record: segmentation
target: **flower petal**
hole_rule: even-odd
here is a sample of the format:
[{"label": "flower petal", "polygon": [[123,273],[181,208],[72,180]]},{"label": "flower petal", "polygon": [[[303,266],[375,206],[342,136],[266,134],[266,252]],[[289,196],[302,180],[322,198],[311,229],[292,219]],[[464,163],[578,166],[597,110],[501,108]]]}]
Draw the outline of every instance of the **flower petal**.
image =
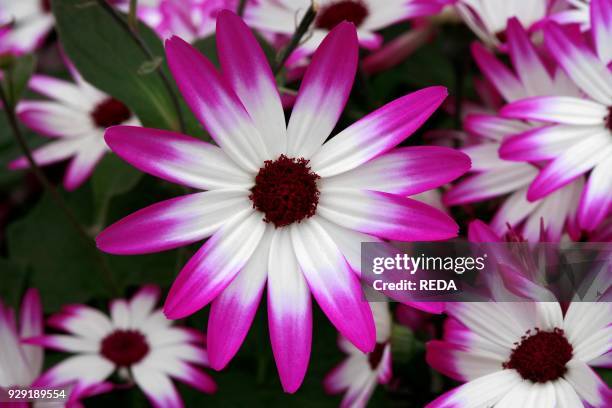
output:
[{"label": "flower petal", "polygon": [[419,128],[433,113],[440,105],[447,95],[447,90],[443,87],[436,86],[419,90],[389,103],[350,126],[322,146],[321,150],[311,158],[311,165],[314,171],[322,177],[328,177],[348,171],[393,148]]},{"label": "flower petal", "polygon": [[158,252],[189,244],[203,239],[211,235],[236,214],[249,210],[250,206],[246,191],[236,190],[215,190],[191,194],[163,201],[140,210],[124,218],[108,227],[97,236],[96,241],[98,248],[106,252],[121,255]]},{"label": "flower petal", "polygon": [[369,305],[363,298],[363,294],[357,276],[353,273],[332,239],[317,221],[315,216],[302,223],[291,226],[291,238],[298,262],[313,295],[324,312],[341,334],[351,341],[358,348],[365,353],[373,350],[375,345],[375,328],[371,310]]},{"label": "flower petal", "polygon": [[[35,149],[32,153],[33,158],[38,165],[42,166],[59,162],[69,158],[77,153],[87,142],[81,138],[67,138],[50,142],[39,148]],[[29,167],[29,163],[25,157],[21,157],[9,163],[9,168],[14,169],[23,169]]]},{"label": "flower petal", "polygon": [[407,196],[416,194],[439,187],[455,179],[465,173],[470,167],[470,159],[464,154],[454,149],[434,146],[417,146],[397,149],[376,158],[354,169],[323,180],[325,188],[350,188],[372,190]]},{"label": "flower petal", "polygon": [[166,41],[166,51],[169,67],[185,100],[195,115],[207,129],[213,138],[226,154],[234,160],[236,164],[249,171],[257,171],[265,159],[269,159],[269,154],[261,136],[238,97],[227,83],[225,78],[220,75],[210,61],[189,44],[175,36]]},{"label": "flower petal", "polygon": [[266,225],[262,220],[261,213],[248,211],[237,215],[212,236],[188,262],[183,268],[174,282],[170,290],[164,306],[164,312],[169,319],[177,319],[190,315],[203,307],[211,301],[224,289],[229,285],[236,275],[248,261],[258,245],[264,233]]},{"label": "flower petal", "polygon": [[115,367],[113,363],[97,354],[83,354],[69,357],[51,368],[41,375],[32,385],[32,387],[40,388],[51,387],[56,387],[80,382],[84,384],[94,384],[104,381],[114,371]]},{"label": "flower petal", "polygon": [[269,159],[274,159],[286,151],[287,135],[284,113],[274,77],[261,47],[248,27],[235,13],[223,9],[217,16],[217,22],[216,39],[220,62],[223,74],[228,80],[252,119],[272,155]]},{"label": "flower petal", "polygon": [[273,234],[272,227],[268,227],[255,251],[247,263],[230,284],[212,303],[208,320],[207,339],[207,348],[211,367],[217,370],[223,369],[235,355],[245,338],[255,316],[263,291],[266,280],[268,269],[269,251],[271,238]]},{"label": "flower petal", "polygon": [[49,101],[24,101],[19,103],[17,110],[19,120],[31,129],[45,136],[64,138],[72,138],[77,137],[91,133],[96,128],[89,115],[72,107],[55,102]]},{"label": "flower petal", "polygon": [[253,177],[239,167],[218,147],[194,138],[168,131],[128,126],[117,126],[107,129],[105,135],[106,142],[111,149],[122,158],[140,170],[169,181],[200,189],[207,190],[223,188],[250,188],[253,184]]},{"label": "flower petal", "polygon": [[506,101],[511,102],[526,97],[525,89],[514,73],[510,71],[507,67],[498,60],[480,43],[474,42],[471,47],[472,55],[478,66],[485,76],[493,85]]},{"label": "flower petal", "polygon": [[53,315],[48,319],[47,324],[55,329],[62,330],[80,336],[96,340],[100,340],[108,334],[113,328],[110,320],[106,315],[99,311],[88,306],[80,305],[69,305],[63,307],[60,313]]},{"label": "flower petal", "polygon": [[566,364],[567,372],[564,377],[573,387],[581,398],[587,402],[592,406],[597,407],[609,407],[612,403],[612,391],[589,366],[585,363],[576,359],[574,359]]},{"label": "flower petal", "polygon": [[276,230],[271,242],[268,266],[268,319],[272,349],[283,388],[285,392],[294,393],[300,386],[306,373],[310,357],[312,334],[312,316],[310,291],[298,264],[291,242],[290,230],[286,227]]},{"label": "flower petal", "polygon": [[560,26],[555,23],[545,24],[544,31],[545,43],[550,50],[552,55],[570,78],[588,95],[595,100],[605,105],[612,105],[612,75],[604,63],[597,58],[585,44],[577,42],[575,38],[566,34]]},{"label": "flower petal", "polygon": [[590,175],[581,199],[579,210],[579,221],[582,228],[589,231],[596,229],[599,225],[604,220],[612,206],[612,156],[608,156],[593,169]]},{"label": "flower petal", "polygon": [[383,238],[410,241],[444,240],[457,236],[458,226],[447,214],[423,203],[397,195],[378,192],[348,189],[324,189],[317,208],[317,213],[328,220],[345,227]]},{"label": "flower petal", "polygon": [[612,143],[610,143],[610,136],[608,130],[602,130],[576,144],[570,149],[545,166],[529,187],[528,194],[528,199],[533,201],[543,197],[567,184],[582,174],[590,170],[612,153]]},{"label": "flower petal", "polygon": [[498,116],[482,114],[469,114],[464,121],[464,126],[465,130],[475,135],[488,139],[492,139],[497,141],[501,141],[505,138],[510,135],[521,133],[529,129],[530,126],[518,120],[505,118]]},{"label": "flower petal", "polygon": [[335,27],[323,41],[314,54],[303,79],[289,122],[287,131],[288,137],[288,155],[309,158],[318,151],[335,126],[344,108],[352,87],[357,67],[358,57],[358,46],[355,28],[351,23],[345,22]]},{"label": "flower petal", "polygon": [[506,160],[523,161],[531,161],[550,160],[560,155],[569,149],[575,144],[592,134],[600,130],[600,127],[594,126],[554,125],[535,128],[509,138],[504,141],[499,151],[499,156]]},{"label": "flower petal", "polygon": [[97,101],[92,98],[81,90],[78,85],[61,79],[44,75],[37,74],[32,76],[28,82],[28,87],[35,92],[48,97],[81,112],[86,115],[95,107]]},{"label": "flower petal", "polygon": [[79,187],[90,177],[93,172],[95,167],[107,151],[105,144],[99,139],[88,138],[86,144],[79,149],[75,156],[70,162],[67,168],[63,181],[64,188],[68,191],[72,191]]},{"label": "flower petal", "polygon": [[574,125],[602,125],[607,113],[607,108],[602,104],[588,100],[574,97],[558,96],[545,96],[541,97],[534,97],[523,99],[507,105],[500,112],[501,115],[511,118],[518,118],[528,120],[534,120]]},{"label": "flower petal", "polygon": [[[20,310],[20,327],[19,334],[21,338],[25,338],[35,336],[43,335],[43,313],[40,295],[37,289],[29,288],[23,298]],[[42,368],[43,360],[43,350],[37,347],[22,346],[22,349],[32,371],[38,374]]]},{"label": "flower petal", "polygon": [[183,408],[183,403],[179,394],[176,388],[168,376],[158,370],[152,369],[143,364],[139,364],[131,368],[135,383],[142,389],[154,408]]},{"label": "flower petal", "polygon": [[612,3],[608,0],[591,0],[590,5],[590,13],[593,39],[597,50],[598,55],[602,62],[607,65],[612,61],[612,43],[610,40],[612,37]]}]

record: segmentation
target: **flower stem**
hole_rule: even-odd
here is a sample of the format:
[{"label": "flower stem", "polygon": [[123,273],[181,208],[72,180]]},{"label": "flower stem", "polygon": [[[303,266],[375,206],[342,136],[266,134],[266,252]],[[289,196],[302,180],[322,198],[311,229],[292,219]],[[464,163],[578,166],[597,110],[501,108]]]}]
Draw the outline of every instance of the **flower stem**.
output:
[{"label": "flower stem", "polygon": [[128,23],[131,30],[135,33],[137,33],[138,28],[137,13],[137,0],[130,0],[129,6],[128,19]]},{"label": "flower stem", "polygon": [[[116,9],[106,0],[98,0],[98,4],[112,16],[115,20],[130,36],[144,53],[151,62],[155,62],[156,58],[146,43],[142,39],[136,30],[132,30],[130,26]],[[178,99],[169,80],[159,66],[156,70],[172,100],[179,122],[180,131],[185,134],[185,123]]]},{"label": "flower stem", "polygon": [[15,106],[8,97],[5,91],[4,86],[0,85],[0,101],[1,101],[13,135],[19,145],[29,164],[31,169],[36,177],[43,186],[50,194],[52,199],[65,215],[69,222],[91,249],[93,256],[99,265],[103,279],[106,280],[109,288],[114,295],[119,295],[119,290],[117,284],[104,256],[98,251],[92,238],[86,231],[80,223],[75,215],[61,195],[36,163],[19,127],[16,116],[15,110]]},{"label": "flower stem", "polygon": [[302,18],[288,45],[282,50],[277,59],[277,61],[273,71],[274,75],[278,75],[286,61],[299,44],[302,38],[308,31],[316,16],[317,10],[315,3],[312,2],[306,13]]}]

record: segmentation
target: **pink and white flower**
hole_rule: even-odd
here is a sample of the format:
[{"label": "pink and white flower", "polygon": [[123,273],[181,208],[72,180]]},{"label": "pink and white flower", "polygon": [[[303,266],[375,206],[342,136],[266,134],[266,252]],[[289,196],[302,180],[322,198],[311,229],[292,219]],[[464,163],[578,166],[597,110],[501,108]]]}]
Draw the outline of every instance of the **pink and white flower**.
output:
[{"label": "pink and white flower", "polygon": [[[236,10],[239,0],[139,0],[137,12],[138,17],[157,32],[164,39],[169,38],[174,35],[179,36],[187,41],[192,42],[197,39],[206,37],[214,32],[216,16],[218,12],[224,9]],[[127,12],[129,8],[129,0],[120,0],[118,6],[120,10]]]},{"label": "pink and white flower", "polygon": [[[510,194],[498,210],[491,223],[492,228],[500,236],[505,234],[508,225],[520,231],[529,242],[538,242],[540,237],[540,225],[543,218],[548,237],[554,241],[560,240],[566,225],[573,222],[578,204],[577,197],[583,185],[583,180],[579,178],[553,194],[539,200],[529,201],[527,193],[530,183],[537,177],[538,168],[532,163],[510,161],[499,157],[499,150],[502,142],[511,136],[532,129],[536,124],[506,118],[493,114],[469,114],[464,121],[464,128],[472,135],[481,141],[462,149],[472,160],[472,175],[460,182],[444,195],[445,205],[461,205],[485,200]],[[514,70],[510,70],[479,43],[473,44],[472,53],[476,62],[485,76],[505,101],[510,102],[534,95],[579,95],[579,91],[558,67],[551,73],[545,65],[524,29],[516,19],[510,19],[507,31],[508,47]]]},{"label": "pink and white flower", "polygon": [[528,1],[520,0],[455,0],[455,8],[466,24],[480,39],[488,45],[497,47],[504,43],[505,33],[509,19],[515,18],[525,27],[529,28],[536,23],[543,19],[547,14],[551,6],[556,0],[532,0]]},{"label": "pink and white flower", "polygon": [[110,317],[95,309],[85,305],[70,305],[48,319],[49,325],[68,334],[48,334],[25,339],[27,343],[62,351],[76,353],[43,373],[35,382],[33,386],[50,388],[67,386],[71,389],[69,402],[78,397],[91,394],[91,390],[109,390],[107,379],[117,370],[120,377],[131,380],[140,388],[155,407],[182,407],[183,403],[171,379],[176,379],[206,393],[216,392],[216,383],[197,366],[206,367],[208,363],[207,353],[201,345],[206,341],[203,335],[191,329],[173,326],[171,321],[166,319],[161,310],[155,308],[160,296],[159,289],[153,286],[144,286],[130,300],[118,299],[110,303]]},{"label": "pink and white flower", "polygon": [[109,128],[105,139],[113,151],[137,168],[167,180],[205,191],[154,204],[111,225],[97,237],[98,247],[106,252],[123,255],[156,252],[190,244],[211,237],[183,268],[170,291],[163,311],[172,319],[186,317],[212,302],[208,331],[208,347],[212,367],[220,369],[227,365],[244,340],[267,282],[268,310],[272,347],[284,389],[293,393],[301,383],[309,362],[312,328],[311,293],[340,333],[365,353],[373,350],[376,342],[373,318],[359,286],[360,241],[397,240],[442,240],[457,235],[457,225],[447,214],[404,196],[432,189],[459,176],[470,167],[466,156],[451,149],[422,146],[390,150],[421,126],[447,96],[443,87],[427,88],[391,102],[325,142],[336,125],[346,103],[357,70],[358,47],[355,26],[346,22],[335,28],[321,44],[307,70],[287,126],[271,69],[253,34],[238,16],[226,10],[218,16],[216,37],[222,72],[190,45],[176,37],[165,42],[169,66],[185,100],[219,146],[172,132],[123,126]]},{"label": "pink and white flower", "polygon": [[[588,173],[588,180],[582,192],[578,213],[578,222],[582,228],[589,231],[595,229],[609,213],[612,208],[612,125],[612,72],[578,37],[567,33],[555,23],[548,23],[544,29],[546,43],[558,63],[584,94],[572,96],[547,96],[544,92],[528,98],[515,101],[502,109],[501,114],[507,117],[543,122],[547,125],[530,129],[505,141],[499,154],[508,160],[530,161],[549,160],[530,185],[527,194],[528,199],[536,200],[554,193]],[[612,18],[612,9],[609,18]]]},{"label": "pink and white flower", "polygon": [[391,346],[390,342],[392,321],[387,302],[371,302],[370,304],[375,321],[376,331],[376,346],[372,352],[364,353],[343,337],[339,337],[338,346],[347,356],[344,361],[335,367],[324,379],[324,385],[326,392],[331,394],[346,393],[341,403],[340,407],[362,408],[366,406],[377,384],[386,384],[391,380],[392,374]]},{"label": "pink and white flower", "polygon": [[466,383],[428,404],[426,408],[491,407],[499,408],[510,407],[538,408],[569,407],[609,407],[612,402],[612,392],[590,366],[610,366],[610,351],[612,347],[612,303],[571,303],[564,315],[559,303],[530,303],[508,302],[504,303],[447,303],[448,318],[445,324],[444,340],[427,343],[427,361],[434,368],[452,378]]},{"label": "pink and white flower", "polygon": [[51,11],[50,0],[0,0],[0,54],[9,53],[18,55],[30,52],[39,47],[52,29],[54,25],[54,19]]},{"label": "pink and white flower", "polygon": [[18,326],[14,311],[0,302],[0,389],[7,389],[13,387],[29,387],[41,372],[43,364],[43,349],[37,346],[21,344],[21,339],[33,336],[40,336],[43,332],[43,313],[39,294],[36,289],[28,289],[22,301]]},{"label": "pink and white flower", "polygon": [[[63,181],[64,187],[70,191],[76,189],[89,178],[97,164],[109,150],[104,140],[104,132],[107,127],[122,124],[139,125],[139,121],[123,103],[103,93],[85,81],[72,66],[69,67],[75,82],[70,82],[45,75],[37,74],[31,78],[28,85],[30,89],[49,98],[49,100],[21,101],[17,107],[18,118],[31,129],[54,140],[33,151],[33,156],[38,165],[47,165],[70,159]],[[25,169],[30,165],[25,157],[21,157],[8,164],[11,169]]]},{"label": "pink and white flower", "polygon": [[[377,49],[382,43],[383,37],[375,32],[394,24],[413,18],[437,14],[448,1],[444,0],[319,0],[315,2],[317,9],[317,14],[311,30],[307,35],[305,40],[293,53],[287,61],[287,65],[291,66],[313,53],[332,29],[344,21],[351,22],[356,26],[360,45],[367,49]],[[252,27],[267,35],[273,35],[289,38],[296,29],[297,25],[311,5],[312,0],[259,0],[248,4],[245,13],[245,21]]]}]

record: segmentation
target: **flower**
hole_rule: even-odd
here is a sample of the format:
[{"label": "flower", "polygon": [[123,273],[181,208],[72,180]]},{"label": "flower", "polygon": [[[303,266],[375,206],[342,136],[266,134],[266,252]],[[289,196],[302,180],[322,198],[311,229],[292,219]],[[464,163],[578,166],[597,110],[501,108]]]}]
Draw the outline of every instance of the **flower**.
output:
[{"label": "flower", "polygon": [[0,54],[6,53],[10,53],[19,55],[30,52],[39,47],[53,27],[54,23],[54,19],[51,11],[50,0],[0,0]]},{"label": "flower", "polygon": [[299,388],[309,363],[312,330],[311,293],[336,328],[359,349],[368,353],[375,348],[375,330],[370,308],[363,300],[358,278],[360,242],[384,238],[400,240],[439,240],[457,236],[457,224],[446,214],[404,196],[432,189],[459,176],[470,166],[466,156],[451,149],[425,146],[389,150],[413,132],[435,111],[447,94],[443,87],[430,87],[394,101],[367,116],[323,144],[336,125],[348,97],[356,73],[358,47],[355,29],[351,22],[338,25],[321,44],[305,74],[287,127],[274,78],[262,51],[248,27],[233,12],[223,11],[218,16],[216,37],[223,76],[193,47],[176,37],[165,42],[169,67],[188,105],[220,147],[190,137],[166,131],[120,126],[109,129],[105,137],[112,150],[135,167],[164,179],[206,191],[168,200],[141,210],[111,225],[96,238],[99,249],[114,254],[150,253],[182,246],[211,237],[184,267],[171,288],[163,310],[169,318],[184,318],[212,302],[208,330],[208,348],[212,367],[222,369],[235,354],[247,334],[267,280],[268,312],[272,348],[284,389],[291,393]]},{"label": "flower", "polygon": [[[367,49],[377,49],[382,43],[383,39],[376,31],[408,19],[435,14],[439,12],[448,1],[444,0],[316,0],[317,14],[311,31],[304,42],[293,53],[286,62],[290,66],[297,63],[314,52],[328,33],[336,26],[344,21],[351,22],[356,26],[360,45]],[[311,0],[262,0],[249,3],[245,11],[245,21],[252,27],[268,35],[277,35],[288,38],[293,34],[298,23],[311,5]]]},{"label": "flower", "polygon": [[610,351],[612,347],[612,303],[571,303],[564,316],[559,304],[555,302],[529,303],[509,302],[504,303],[447,303],[447,311],[450,316],[445,323],[444,339],[440,341],[430,341],[427,345],[427,361],[434,368],[450,377],[467,383],[448,392],[429,404],[426,408],[461,407],[514,407],[535,408],[559,406],[578,407],[588,406],[607,407],[612,403],[612,392],[589,366],[610,366]]},{"label": "flower", "polygon": [[14,310],[0,303],[0,388],[21,387],[26,387],[30,386],[42,370],[43,360],[43,350],[39,347],[21,344],[21,338],[41,335],[43,331],[43,313],[39,294],[36,289],[29,289],[23,297],[20,313],[20,324],[18,328],[15,318]]},{"label": "flower", "polygon": [[[174,35],[179,36],[187,41],[192,42],[197,39],[206,37],[214,32],[215,21],[217,13],[223,9],[237,9],[238,0],[146,0],[139,1],[137,11],[138,17],[157,32],[163,38],[168,38]],[[125,12],[129,11],[129,0],[119,0],[117,5],[119,9]]]},{"label": "flower", "polygon": [[491,46],[499,46],[505,42],[507,23],[510,18],[515,18],[524,26],[529,28],[534,24],[538,22],[546,16],[549,6],[550,0],[531,0],[526,2],[523,0],[456,0],[455,5],[457,12],[468,26],[482,41]]},{"label": "flower", "polygon": [[[493,229],[499,236],[507,232],[507,225],[517,229],[529,242],[538,242],[540,237],[540,223],[544,220],[548,238],[555,242],[560,239],[567,225],[573,223],[578,202],[577,196],[583,184],[583,180],[579,178],[554,194],[538,200],[530,201],[527,192],[529,184],[537,177],[539,163],[516,162],[500,158],[498,153],[503,141],[513,135],[532,129],[538,125],[493,114],[469,114],[464,121],[464,128],[471,134],[479,138],[481,142],[463,148],[462,151],[471,157],[473,174],[456,185],[444,195],[445,205],[457,205],[471,203],[509,194],[495,215],[491,223]],[[579,95],[579,91],[556,66],[551,74],[517,19],[511,19],[508,24],[507,35],[509,52],[514,68],[514,73],[477,42],[472,47],[472,53],[476,62],[486,77],[505,100],[510,102],[533,95]]]},{"label": "flower", "polygon": [[[17,107],[17,113],[20,120],[33,130],[54,140],[33,151],[33,156],[38,165],[46,165],[72,158],[65,174],[63,183],[66,190],[73,190],[79,187],[92,173],[96,165],[108,150],[103,137],[104,131],[107,127],[120,124],[140,124],[138,120],[122,102],[103,93],[85,81],[69,63],[74,83],[48,76],[36,74],[29,81],[29,88],[38,93],[51,99],[43,101],[21,101]],[[8,164],[11,169],[25,169],[30,165],[25,157],[21,157]]]},{"label": "flower", "polygon": [[341,336],[339,337],[338,346],[347,356],[344,361],[335,367],[324,379],[324,386],[327,393],[334,394],[346,392],[340,406],[342,407],[361,408],[366,406],[377,384],[386,384],[391,380],[392,374],[391,347],[390,343],[392,319],[387,302],[371,302],[370,304],[376,325],[376,346],[372,352],[366,354],[354,347],[351,343]]},{"label": "flower", "polygon": [[[504,158],[510,160],[528,161],[549,160],[530,185],[527,194],[528,199],[533,201],[549,195],[588,173],[588,180],[582,192],[578,212],[578,223],[583,230],[592,231],[603,221],[612,207],[612,101],[612,74],[603,62],[576,36],[571,36],[555,23],[549,23],[544,28],[546,45],[553,51],[553,56],[566,73],[586,96],[546,96],[542,94],[515,101],[502,109],[500,113],[506,117],[545,122],[545,126],[538,126],[504,141],[499,154]],[[609,18],[612,18],[612,9]]]},{"label": "flower", "polygon": [[117,369],[121,377],[133,380],[142,390],[155,407],[176,407],[183,406],[180,397],[170,378],[179,380],[203,392],[211,393],[216,390],[215,382],[195,365],[208,366],[207,352],[199,345],[205,342],[204,336],[190,329],[172,326],[170,321],[165,318],[161,310],[154,308],[159,299],[159,289],[150,285],[141,288],[130,300],[116,299],[110,303],[110,319],[101,312],[86,305],[66,305],[61,312],[49,318],[48,325],[69,334],[47,334],[26,339],[26,343],[78,354],[68,358],[46,371],[35,381],[34,386],[42,388],[71,386],[70,400],[92,389],[100,389]]}]

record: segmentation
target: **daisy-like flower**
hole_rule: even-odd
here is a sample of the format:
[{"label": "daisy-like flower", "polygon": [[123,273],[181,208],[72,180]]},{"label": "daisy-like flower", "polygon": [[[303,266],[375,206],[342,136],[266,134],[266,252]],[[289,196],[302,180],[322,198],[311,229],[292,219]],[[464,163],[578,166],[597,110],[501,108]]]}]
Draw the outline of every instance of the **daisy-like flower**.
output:
[{"label": "daisy-like flower", "polygon": [[564,315],[558,302],[534,303],[507,302],[503,303],[447,303],[448,318],[445,324],[444,341],[432,341],[427,344],[427,360],[430,365],[446,375],[465,384],[443,395],[429,404],[426,408],[489,407],[501,408],[510,407],[537,408],[570,407],[609,407],[612,403],[612,392],[590,366],[611,366],[610,351],[612,347],[612,303],[572,303]]},{"label": "daisy-like flower", "polygon": [[[122,124],[139,125],[139,121],[123,103],[101,92],[86,82],[69,63],[74,83],[52,77],[36,74],[29,81],[30,89],[49,98],[49,100],[31,101],[21,101],[17,107],[18,118],[31,129],[54,140],[33,151],[33,157],[40,166],[71,159],[63,180],[64,187],[69,191],[78,188],[92,173],[96,165],[109,150],[103,138],[105,129],[111,126]],[[27,168],[29,164],[25,157],[20,157],[9,164],[10,169],[20,169]]]},{"label": "daisy-like flower", "polygon": [[287,126],[272,72],[252,32],[233,12],[223,11],[218,16],[216,37],[222,72],[190,45],[176,37],[165,42],[169,66],[185,100],[219,146],[171,132],[123,126],[110,128],[105,139],[114,152],[141,170],[170,181],[206,191],[172,199],[141,210],[110,226],[97,237],[98,248],[113,254],[150,253],[182,246],[211,237],[184,267],[171,288],[163,310],[173,320],[190,315],[212,301],[208,330],[208,348],[212,367],[222,369],[236,353],[251,324],[266,282],[272,347],[284,389],[293,393],[302,382],[310,355],[312,323],[311,293],[339,332],[365,353],[373,350],[376,342],[373,319],[368,304],[363,301],[359,279],[361,242],[387,239],[424,241],[446,239],[457,235],[457,224],[444,213],[405,196],[435,188],[459,176],[469,168],[469,160],[462,153],[446,148],[420,146],[390,150],[425,122],[447,95],[443,87],[430,87],[394,101],[358,121],[325,143],[342,113],[356,73],[358,54],[356,31],[351,22],[338,25],[319,46],[305,75]]},{"label": "daisy-like flower", "polygon": [[[238,0],[139,0],[137,12],[138,17],[157,32],[164,39],[176,35],[192,43],[196,39],[206,37],[214,32],[216,16],[220,10],[225,9],[235,10],[238,4]],[[119,0],[117,5],[119,9],[125,12],[129,11],[129,0]]]},{"label": "daisy-like flower", "polygon": [[[540,225],[543,218],[548,238],[554,241],[559,240],[565,230],[567,223],[573,224],[578,203],[578,196],[584,182],[581,177],[553,194],[541,199],[530,201],[527,192],[530,183],[537,177],[538,168],[530,163],[510,161],[500,158],[498,153],[502,142],[510,136],[532,129],[537,125],[492,114],[469,114],[464,121],[464,128],[472,135],[480,138],[481,142],[461,149],[472,159],[472,175],[454,186],[444,197],[445,205],[461,205],[510,194],[498,210],[491,223],[492,228],[500,236],[505,234],[508,225],[520,231],[529,242],[538,242],[540,237]],[[508,47],[514,70],[510,70],[477,42],[472,46],[472,53],[478,66],[505,101],[510,102],[534,95],[579,95],[579,91],[558,67],[552,75],[528,37],[527,33],[516,19],[510,19],[507,28]]]},{"label": "daisy-like flower", "polygon": [[0,0],[0,54],[9,53],[18,55],[30,52],[40,46],[53,27],[54,23],[54,19],[51,12],[50,0]]},{"label": "daisy-like flower", "polygon": [[375,321],[376,329],[376,347],[371,353],[364,353],[340,335],[338,343],[339,348],[348,356],[324,378],[325,391],[331,394],[345,393],[341,403],[340,407],[362,408],[366,406],[375,389],[377,384],[386,384],[391,380],[392,374],[391,346],[390,342],[392,321],[387,302],[372,302],[370,304]]},{"label": "daisy-like flower", "polygon": [[[344,21],[351,22],[356,26],[360,45],[367,49],[377,49],[382,43],[383,37],[375,32],[407,19],[437,14],[448,1],[444,0],[315,0],[317,14],[311,30],[302,44],[293,53],[286,62],[290,66],[298,62],[316,50],[329,31]],[[260,0],[248,4],[245,13],[245,21],[252,27],[268,35],[277,35],[288,38],[293,34],[298,23],[311,5],[312,0]]]},{"label": "daisy-like flower", "polygon": [[456,0],[455,5],[457,12],[461,16],[468,27],[485,43],[490,46],[499,46],[505,42],[506,31],[508,20],[514,17],[525,27],[529,28],[534,24],[538,22],[546,16],[550,6],[551,0],[532,0],[528,1],[520,0]]},{"label": "daisy-like flower", "polygon": [[110,303],[110,318],[101,312],[85,305],[73,305],[64,307],[62,311],[48,319],[48,325],[69,334],[49,334],[26,339],[26,343],[78,354],[68,358],[45,372],[35,381],[34,387],[49,388],[67,386],[71,388],[69,402],[82,393],[100,387],[116,371],[122,377],[135,383],[145,394],[155,407],[183,407],[182,401],[171,379],[176,379],[206,393],[216,392],[216,385],[210,376],[195,366],[208,366],[207,352],[201,346],[205,341],[203,335],[190,329],[172,326],[160,309],[154,309],[160,294],[158,288],[151,286],[144,286],[130,300],[118,299]]},{"label": "daisy-like flower", "polygon": [[[602,61],[576,36],[570,35],[555,23],[548,23],[544,29],[546,44],[559,64],[586,96],[546,96],[542,94],[513,102],[502,109],[501,114],[507,117],[546,122],[547,124],[515,136],[505,141],[499,153],[504,159],[529,161],[550,160],[529,186],[527,195],[530,200],[536,200],[554,193],[583,175],[588,173],[588,180],[582,192],[578,213],[578,221],[581,228],[588,231],[595,229],[609,213],[612,207],[612,125],[612,73]],[[612,8],[608,17],[612,19]]]},{"label": "daisy-like flower", "polygon": [[43,351],[40,347],[21,344],[21,339],[42,334],[43,330],[43,314],[39,295],[37,289],[28,289],[22,301],[18,328],[14,310],[0,303],[0,389],[7,389],[11,387],[29,387],[41,372],[43,363]]}]

